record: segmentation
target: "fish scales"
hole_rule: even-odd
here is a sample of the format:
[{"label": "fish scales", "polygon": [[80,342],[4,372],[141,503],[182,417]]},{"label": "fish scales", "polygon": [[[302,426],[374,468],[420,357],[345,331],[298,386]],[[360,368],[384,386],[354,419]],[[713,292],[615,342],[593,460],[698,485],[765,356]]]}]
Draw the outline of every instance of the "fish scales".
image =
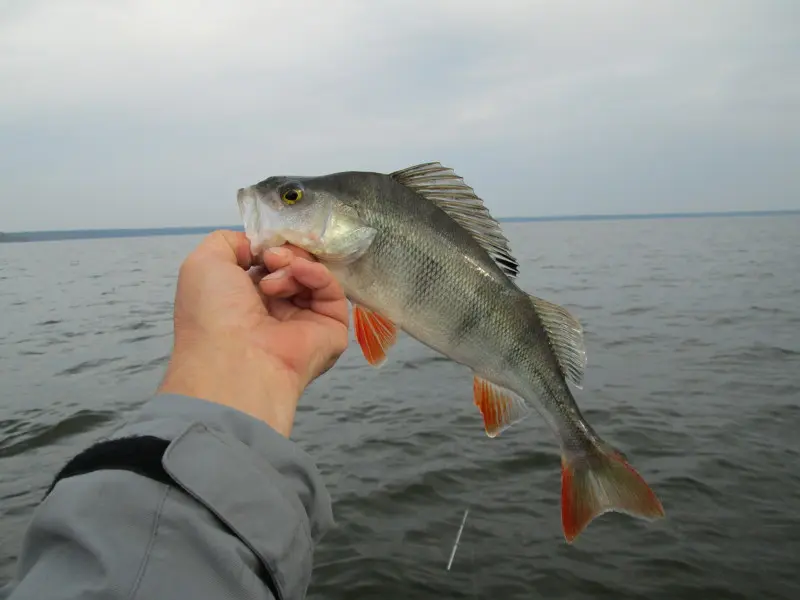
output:
[{"label": "fish scales", "polygon": [[[543,391],[561,388],[561,393],[570,394],[558,373],[557,363],[547,340],[547,335],[527,295],[508,279],[472,236],[436,205],[422,201],[417,194],[382,175],[364,178],[350,172],[321,177],[314,185],[334,189],[349,197],[364,221],[378,231],[369,250],[355,264],[332,268],[348,295],[362,304],[387,316],[411,336],[460,363],[473,367],[477,373],[524,396],[534,396],[544,402],[556,395]],[[534,354],[528,349],[537,342],[542,351]],[[469,335],[461,334],[465,322],[469,322]],[[554,426],[548,410],[539,411]]]},{"label": "fish scales", "polygon": [[581,324],[562,307],[524,292],[513,279],[519,269],[499,226],[472,189],[454,171],[432,162],[387,174],[351,171],[312,177],[274,176],[240,191],[237,198],[254,251],[288,242],[304,248],[329,267],[354,305],[354,330],[365,357],[375,367],[383,363],[400,329],[440,353],[472,370],[474,402],[479,408],[487,435],[493,437],[527,417],[530,401],[557,436],[562,456],[562,524],[566,540],[571,543],[592,520],[607,511],[624,512],[646,520],[663,517],[663,506],[644,480],[627,462],[622,453],[601,438],[582,415],[567,383],[581,384],[586,358]]}]

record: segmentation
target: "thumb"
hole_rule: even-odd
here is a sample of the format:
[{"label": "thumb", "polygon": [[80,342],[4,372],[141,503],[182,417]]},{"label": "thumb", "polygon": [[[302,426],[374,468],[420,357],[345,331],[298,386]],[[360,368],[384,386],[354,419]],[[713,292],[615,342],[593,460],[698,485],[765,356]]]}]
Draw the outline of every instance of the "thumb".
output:
[{"label": "thumb", "polygon": [[212,260],[236,264],[246,271],[253,265],[254,258],[250,250],[250,244],[244,232],[240,232],[228,230],[217,230],[206,236],[191,255],[205,262]]}]

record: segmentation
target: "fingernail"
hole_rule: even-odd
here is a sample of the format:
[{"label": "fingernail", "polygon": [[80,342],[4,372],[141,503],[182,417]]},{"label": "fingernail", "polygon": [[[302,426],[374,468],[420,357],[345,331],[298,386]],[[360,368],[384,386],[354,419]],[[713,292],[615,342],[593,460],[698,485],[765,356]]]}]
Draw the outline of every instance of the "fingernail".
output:
[{"label": "fingernail", "polygon": [[268,280],[279,279],[285,277],[288,273],[287,269],[280,269],[266,275],[262,280]]},{"label": "fingernail", "polygon": [[269,249],[268,248],[268,252],[281,257],[288,257],[291,253],[286,249],[282,247],[274,247]]}]

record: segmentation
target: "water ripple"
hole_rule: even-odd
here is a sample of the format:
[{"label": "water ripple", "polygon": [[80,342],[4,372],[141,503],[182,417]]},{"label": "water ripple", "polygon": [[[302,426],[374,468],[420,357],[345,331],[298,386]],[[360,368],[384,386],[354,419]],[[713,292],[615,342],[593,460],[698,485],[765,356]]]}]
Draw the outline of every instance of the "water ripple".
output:
[{"label": "water ripple", "polygon": [[99,425],[114,419],[114,412],[81,410],[53,424],[27,424],[23,432],[15,427],[9,428],[9,431],[17,431],[16,435],[7,435],[0,444],[0,458],[5,458],[17,455],[38,448],[54,444],[68,437],[94,429]]},{"label": "water ripple", "polygon": [[56,374],[57,376],[66,375],[77,375],[100,367],[111,363],[119,361],[124,359],[124,357],[106,357],[104,358],[100,358],[84,361],[62,371]]},{"label": "water ripple", "polygon": [[[568,307],[584,324],[589,361],[584,389],[575,391],[576,401],[597,432],[622,451],[664,502],[668,519],[650,524],[610,512],[594,521],[573,545],[565,544],[561,530],[559,446],[548,426],[535,414],[495,439],[487,439],[472,401],[470,371],[402,336],[383,370],[369,368],[355,346],[301,400],[293,438],[316,459],[333,499],[337,525],[317,548],[309,600],[438,598],[659,599],[800,599],[796,558],[800,550],[800,444],[800,347],[796,338],[800,319],[800,219],[765,219],[503,224],[520,263],[519,287]],[[154,387],[168,358],[175,279],[179,263],[200,237],[101,240],[0,246],[0,275],[15,283],[0,290],[0,311],[14,316],[0,322],[0,368],[5,400],[0,405],[0,538],[0,580],[10,576],[29,516],[55,472],[99,430],[138,407]],[[471,511],[451,572],[444,569],[465,508]]]}]

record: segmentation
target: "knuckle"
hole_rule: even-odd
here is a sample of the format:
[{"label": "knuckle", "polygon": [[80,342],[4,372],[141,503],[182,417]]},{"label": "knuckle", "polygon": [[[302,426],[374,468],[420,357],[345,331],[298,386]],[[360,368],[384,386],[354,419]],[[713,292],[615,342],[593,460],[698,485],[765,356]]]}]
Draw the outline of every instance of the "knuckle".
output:
[{"label": "knuckle", "polygon": [[189,274],[193,271],[198,260],[196,254],[192,253],[184,259],[179,268],[179,277],[184,277]]},{"label": "knuckle", "polygon": [[203,241],[205,243],[209,242],[224,241],[225,237],[223,232],[219,230],[216,230],[211,232],[206,235]]}]

